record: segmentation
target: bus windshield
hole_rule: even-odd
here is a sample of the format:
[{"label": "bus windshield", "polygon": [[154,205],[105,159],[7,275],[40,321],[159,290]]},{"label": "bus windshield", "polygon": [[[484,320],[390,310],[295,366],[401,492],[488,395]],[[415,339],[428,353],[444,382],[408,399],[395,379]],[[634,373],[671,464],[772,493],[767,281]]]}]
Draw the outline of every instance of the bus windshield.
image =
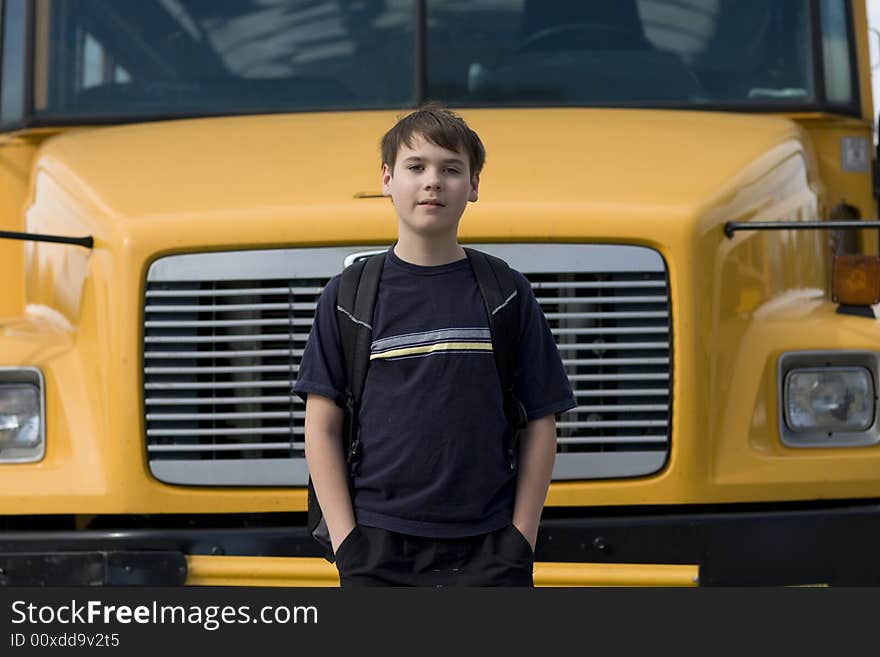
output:
[{"label": "bus windshield", "polygon": [[731,108],[774,108],[815,102],[810,3],[799,0],[433,0],[426,1],[422,12],[412,0],[50,0],[37,4],[33,110],[40,119],[161,116],[406,107],[428,98],[459,106],[603,106]]}]

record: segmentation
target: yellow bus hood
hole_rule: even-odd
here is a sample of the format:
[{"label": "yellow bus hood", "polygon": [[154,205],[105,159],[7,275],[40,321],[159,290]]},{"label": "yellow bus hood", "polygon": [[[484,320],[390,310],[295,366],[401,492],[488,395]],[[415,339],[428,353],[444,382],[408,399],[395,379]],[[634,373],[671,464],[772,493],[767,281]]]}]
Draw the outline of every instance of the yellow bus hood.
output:
[{"label": "yellow bus hood", "polygon": [[[392,112],[280,115],[173,121],[77,131],[48,141],[38,161],[37,192],[43,174],[109,220],[133,220],[176,217],[178,229],[195,228],[211,231],[221,219],[273,216],[279,222],[312,210],[322,225],[298,226],[297,235],[310,241],[321,240],[334,214],[341,219],[385,218],[393,234],[394,222],[389,203],[368,198],[380,194],[379,139],[397,117]],[[548,219],[575,216],[580,239],[612,228],[626,233],[623,223],[693,219],[730,189],[736,178],[762,160],[786,158],[800,148],[798,127],[787,119],[717,113],[595,109],[558,109],[550,110],[472,110],[462,113],[486,143],[488,157],[481,181],[480,200],[467,210],[464,236],[499,239],[497,226],[506,226],[514,235],[546,230]],[[368,239],[369,225],[361,225],[357,240]],[[238,233],[244,242],[261,241],[257,235]],[[490,223],[481,230],[481,219]],[[245,222],[238,231],[249,231]]]}]

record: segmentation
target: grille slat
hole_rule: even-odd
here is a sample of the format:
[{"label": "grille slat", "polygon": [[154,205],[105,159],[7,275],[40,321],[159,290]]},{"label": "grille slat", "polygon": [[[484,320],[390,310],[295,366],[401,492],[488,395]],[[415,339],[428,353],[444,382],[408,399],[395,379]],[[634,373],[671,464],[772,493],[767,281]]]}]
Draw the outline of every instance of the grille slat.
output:
[{"label": "grille slat", "polygon": [[556,423],[558,428],[588,428],[611,427],[666,427],[668,423],[664,420],[637,420],[629,421],[625,420],[617,421],[568,421],[562,420]]},{"label": "grille slat", "polygon": [[532,286],[534,290],[560,289],[600,289],[623,288],[665,288],[666,286],[665,281],[656,280],[654,281],[599,281],[582,282],[558,281],[546,281],[532,282]]},{"label": "grille slat", "polygon": [[309,333],[275,333],[253,334],[218,336],[174,336],[170,337],[150,336],[145,337],[145,344],[202,344],[271,341],[285,342],[296,341],[304,343]]},{"label": "grille slat", "polygon": [[632,405],[594,405],[578,406],[571,410],[572,413],[593,412],[609,412],[632,411],[637,411],[641,412],[648,411],[666,411],[666,406],[662,404],[652,405],[641,405],[636,404]]},{"label": "grille slat", "polygon": [[147,375],[162,374],[211,374],[261,372],[265,373],[272,372],[296,372],[294,367],[287,365],[268,365],[264,366],[252,366],[194,367],[145,367],[144,371]]},{"label": "grille slat", "polygon": [[212,351],[199,352],[189,351],[159,352],[153,352],[149,351],[145,353],[145,359],[170,359],[183,360],[195,358],[201,359],[212,358],[216,359],[225,358],[242,358],[262,356],[287,356],[302,357],[303,349],[272,349],[262,350],[256,349],[254,350],[240,350]]},{"label": "grille slat", "polygon": [[[320,294],[330,277],[341,269],[343,259],[358,249],[328,248],[183,255],[159,259],[149,271],[144,301],[144,379],[147,449],[152,470],[162,481],[222,485],[271,485],[304,485],[303,401],[291,393]],[[658,471],[669,452],[671,365],[670,301],[665,265],[657,253],[647,248],[609,245],[534,245],[474,245],[504,258],[527,277],[544,312],[579,405],[561,416],[557,422],[558,450],[554,478],[575,479],[638,476]]]},{"label": "grille slat", "polygon": [[611,366],[614,365],[668,365],[668,358],[593,358],[591,359],[563,359],[563,365],[569,366],[582,365]]},{"label": "grille slat", "polygon": [[668,395],[668,388],[654,388],[650,389],[626,389],[624,394],[619,389],[606,390],[588,389],[574,390],[575,397],[597,397],[612,396],[616,397],[645,396],[659,396],[664,397]]},{"label": "grille slat", "polygon": [[145,322],[145,328],[150,329],[173,328],[187,328],[191,329],[208,328],[264,326],[311,326],[312,319],[301,318],[295,319],[285,319],[225,320],[200,320],[186,321],[164,320],[154,320]]},{"label": "grille slat", "polygon": [[593,304],[602,303],[649,303],[653,304],[662,303],[666,303],[667,299],[665,296],[639,296],[625,297],[621,296],[617,297],[612,296],[582,297],[564,297],[566,298],[536,296],[537,301],[543,305],[549,303],[589,303]]},{"label": "grille slat", "polygon": [[148,422],[157,421],[171,421],[190,420],[194,421],[213,420],[225,420],[234,419],[238,420],[255,419],[304,419],[305,412],[284,412],[278,411],[268,412],[248,412],[214,413],[205,412],[193,413],[149,413],[145,416]]},{"label": "grille slat", "polygon": [[[658,435],[626,436],[616,436],[615,441],[620,444],[652,444],[665,443],[667,439],[665,433]],[[559,438],[558,442],[563,445],[600,445],[608,439],[601,437],[584,437],[582,438]]]},{"label": "grille slat", "polygon": [[239,397],[181,397],[171,398],[149,397],[144,401],[148,405],[155,406],[194,405],[209,404],[213,405],[226,404],[279,403],[284,404],[289,403],[293,400],[298,401],[298,399],[291,396],[243,396]]},{"label": "grille slat", "polygon": [[300,428],[291,430],[289,427],[257,428],[229,428],[195,429],[178,428],[170,429],[147,429],[147,437],[154,436],[226,436],[245,435],[250,436],[262,434],[269,435],[302,435],[304,431]]},{"label": "grille slat", "polygon": [[256,287],[254,288],[246,288],[222,290],[207,290],[195,288],[175,290],[149,290],[145,293],[147,298],[186,297],[227,297],[261,295],[295,294],[319,296],[323,287]]},{"label": "grille slat", "polygon": [[152,453],[187,452],[226,452],[249,451],[259,450],[266,451],[273,451],[278,450],[289,451],[296,448],[297,444],[293,442],[279,443],[270,443],[242,443],[222,445],[150,445],[148,451]]},{"label": "grille slat", "polygon": [[642,312],[603,312],[544,312],[545,316],[547,320],[562,319],[601,319],[605,320],[618,319],[664,319],[668,318],[667,313],[650,311]]},{"label": "grille slat", "polygon": [[628,343],[597,343],[575,344],[558,344],[558,349],[567,351],[576,350],[589,351],[618,350],[627,350],[631,349],[635,350],[654,349],[664,350],[669,348],[669,342],[650,342]]},{"label": "grille slat", "polygon": [[307,310],[313,312],[318,307],[316,303],[267,303],[263,304],[237,304],[215,305],[147,305],[144,311],[159,313],[173,313],[184,312],[188,313],[199,312],[231,312],[254,311],[260,312],[267,311]]},{"label": "grille slat", "polygon": [[649,334],[667,334],[669,330],[665,327],[647,327],[613,327],[591,328],[579,328],[551,329],[551,333],[555,336],[566,335],[592,335],[596,334],[605,335]]},{"label": "grille slat", "polygon": [[568,374],[569,382],[590,381],[636,381],[659,380],[665,380],[669,378],[668,373],[641,373],[637,374]]},{"label": "grille slat", "polygon": [[248,388],[285,388],[290,389],[291,385],[290,380],[253,380],[251,381],[221,382],[150,382],[145,384],[145,390],[204,390]]}]

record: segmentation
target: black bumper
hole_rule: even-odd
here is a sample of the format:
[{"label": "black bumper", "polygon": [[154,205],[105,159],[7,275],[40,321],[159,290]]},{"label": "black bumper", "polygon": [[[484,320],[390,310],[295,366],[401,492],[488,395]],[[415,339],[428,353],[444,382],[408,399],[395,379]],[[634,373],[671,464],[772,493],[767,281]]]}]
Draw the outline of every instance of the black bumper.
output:
[{"label": "black bumper", "polygon": [[[735,510],[721,507],[697,513],[679,508],[648,513],[636,508],[609,509],[583,510],[574,517],[547,517],[542,521],[536,554],[537,561],[617,563],[698,564],[701,586],[823,584],[857,586],[880,586],[880,503],[853,505],[827,505],[811,508],[776,508],[757,506]],[[97,530],[20,532],[0,530],[0,585],[175,585],[185,581],[185,555],[320,557],[322,552],[303,526],[266,528]]]},{"label": "black bumper", "polygon": [[176,586],[184,583],[187,573],[185,556],[178,552],[150,551],[146,552],[132,551],[119,552],[105,551],[81,551],[83,552],[20,553],[0,554],[0,586]]},{"label": "black bumper", "polygon": [[0,531],[0,586],[172,586],[184,584],[187,574],[186,555],[285,556],[321,556],[318,546],[303,527],[273,527],[267,528],[184,529],[175,528],[122,530],[46,531]]},{"label": "black bumper", "polygon": [[755,507],[746,510],[697,513],[672,513],[621,517],[548,519],[542,522],[537,558],[544,561],[580,561],[604,563],[654,563],[699,565],[700,586],[766,586],[820,584],[856,586],[880,586],[880,504],[853,506],[828,505],[820,508],[774,509]]}]

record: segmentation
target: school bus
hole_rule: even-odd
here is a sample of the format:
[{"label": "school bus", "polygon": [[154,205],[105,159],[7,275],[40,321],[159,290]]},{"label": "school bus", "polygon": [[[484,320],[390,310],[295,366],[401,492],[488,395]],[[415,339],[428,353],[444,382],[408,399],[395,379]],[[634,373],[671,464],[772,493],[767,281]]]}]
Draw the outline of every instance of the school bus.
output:
[{"label": "school bus", "polygon": [[579,405],[558,418],[558,454],[539,532],[535,572],[537,584],[855,585],[880,583],[880,425],[877,417],[879,298],[872,110],[866,5],[862,0],[476,0],[466,3],[449,0],[3,0],[0,56],[0,528],[0,584],[165,584],[334,585],[336,573],[307,534],[302,402],[290,392],[321,288],[350,261],[394,243],[393,209],[380,188],[378,140],[400,114],[431,98],[458,110],[488,146],[480,198],[463,216],[461,240],[503,257],[530,279],[556,338]]}]

